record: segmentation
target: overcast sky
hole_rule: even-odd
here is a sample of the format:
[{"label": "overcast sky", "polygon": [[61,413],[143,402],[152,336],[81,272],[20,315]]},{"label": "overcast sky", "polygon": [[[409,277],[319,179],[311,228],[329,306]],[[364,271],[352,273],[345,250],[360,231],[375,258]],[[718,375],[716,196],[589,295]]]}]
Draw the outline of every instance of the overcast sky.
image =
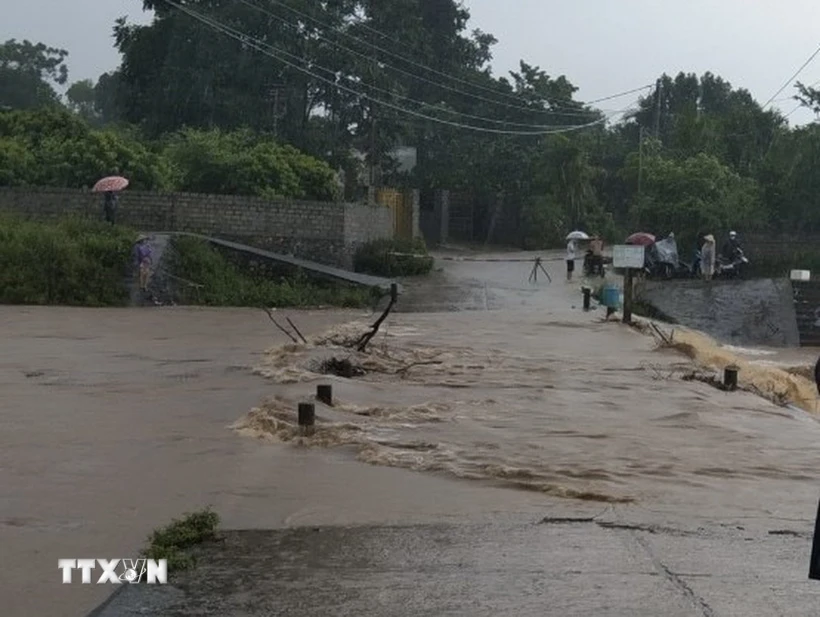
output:
[{"label": "overcast sky", "polygon": [[[471,26],[494,34],[499,41],[495,49],[494,69],[497,74],[516,67],[520,57],[555,76],[564,74],[579,88],[578,99],[592,100],[647,84],[664,72],[674,74],[682,70],[700,73],[710,70],[730,81],[734,86],[747,88],[762,103],[769,99],[820,44],[820,2],[814,0],[534,0],[464,0],[472,14]],[[21,2],[1,0],[3,4],[14,4],[14,10],[4,10],[0,26],[0,39],[25,38],[68,49],[71,80],[93,77],[118,66],[118,56],[112,45],[111,28],[115,19],[125,14],[133,21],[147,21],[151,16],[142,12],[142,0],[28,0]],[[820,55],[799,78],[808,84],[820,80]],[[600,105],[614,110],[628,107],[634,100],[629,97]],[[802,110],[790,117],[799,124],[813,119],[810,113]],[[776,103],[787,113],[797,105],[789,100]],[[792,96],[791,86],[780,97]]]}]

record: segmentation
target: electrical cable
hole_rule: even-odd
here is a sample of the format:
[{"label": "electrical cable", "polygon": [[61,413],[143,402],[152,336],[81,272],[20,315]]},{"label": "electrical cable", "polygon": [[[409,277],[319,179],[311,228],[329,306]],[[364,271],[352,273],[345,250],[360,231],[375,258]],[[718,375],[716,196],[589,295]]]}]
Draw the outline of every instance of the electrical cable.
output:
[{"label": "electrical cable", "polygon": [[[801,102],[794,108],[788,113],[783,117],[787,119],[795,113],[805,105]],[[811,89],[820,84],[820,80],[818,80],[806,87]],[[790,97],[782,100],[794,100],[795,97]]]},{"label": "electrical cable", "polygon": [[[417,100],[365,82],[359,82],[341,74],[342,78],[351,83],[369,88],[375,91],[387,94],[406,101],[454,115],[498,125],[519,127],[523,128],[540,129],[553,128],[555,124],[547,125],[542,124],[522,123],[495,119],[459,111],[454,109],[437,107],[437,105]],[[590,110],[583,114],[579,113],[557,112],[531,109],[533,108],[511,106],[517,109],[559,116],[589,118],[599,114],[599,110]],[[319,35],[315,35],[317,39],[324,40],[349,52],[364,57],[367,61],[378,62],[366,55],[329,40]],[[311,63],[312,68],[323,71],[334,76],[334,78],[339,77],[339,71],[323,67],[315,63]],[[304,60],[276,46],[265,43],[265,45],[276,51],[292,58]],[[299,30],[299,26],[277,16],[270,15],[292,28]],[[243,0],[238,1],[242,3],[266,13],[263,9]],[[412,77],[416,76],[399,69],[395,69]],[[504,103],[500,105],[509,106]],[[423,81],[429,81],[422,78]]]},{"label": "electrical cable", "polygon": [[313,78],[326,83],[339,90],[345,91],[361,98],[405,114],[443,125],[480,132],[502,135],[529,136],[541,136],[567,133],[576,131],[606,123],[609,119],[616,116],[626,110],[621,110],[617,113],[586,124],[561,127],[555,127],[550,130],[538,131],[508,131],[474,126],[445,120],[431,116],[384,101],[342,85],[314,73],[310,70],[289,61],[273,51],[264,49],[265,44],[250,36],[190,9],[171,0],[164,0],[167,4],[220,32],[272,58]]},{"label": "electrical cable", "polygon": [[[536,114],[583,117],[589,117],[597,112],[592,110],[584,112],[580,107],[584,104],[579,102],[578,107],[565,107],[553,104],[549,110],[535,109],[520,104],[514,105],[502,101],[498,101],[429,79],[377,59],[372,56],[341,44],[317,33],[315,37],[363,59],[379,66],[442,89],[491,104],[507,108]],[[294,29],[301,30],[301,26],[290,21],[266,9],[246,0],[237,0],[241,3],[285,24]],[[327,28],[360,41],[360,39],[331,26],[322,24]],[[572,109],[568,112],[556,111],[558,109]],[[520,98],[510,95],[520,103]],[[524,124],[519,126],[540,126]],[[629,93],[644,90],[642,88]],[[414,62],[419,66],[424,66]]]},{"label": "electrical cable", "polygon": [[[513,94],[503,92],[481,85],[433,68],[408,57],[396,53],[344,31],[285,3],[278,0],[267,0],[267,1],[339,34],[395,58],[417,67],[453,81],[506,98],[520,102],[520,98]],[[577,103],[582,106],[588,106],[600,102],[611,100],[651,88],[655,84],[650,84],[645,86],[595,100]],[[492,103],[502,105],[506,104],[485,97],[449,87],[416,75],[410,74],[416,78],[464,95],[474,97]],[[243,3],[278,19],[285,20],[266,9],[250,3],[246,0],[238,0]],[[386,34],[376,31],[381,37],[390,38]],[[529,108],[523,108],[533,112],[540,112]],[[368,58],[372,57],[356,52]],[[401,70],[393,66],[394,70]],[[372,27],[367,29],[375,31]],[[521,107],[511,106],[515,109]]]},{"label": "electrical cable", "polygon": [[802,72],[820,53],[820,45],[803,65],[799,68],[795,74],[787,81],[783,85],[762,107],[764,110],[790,85],[797,79]]}]

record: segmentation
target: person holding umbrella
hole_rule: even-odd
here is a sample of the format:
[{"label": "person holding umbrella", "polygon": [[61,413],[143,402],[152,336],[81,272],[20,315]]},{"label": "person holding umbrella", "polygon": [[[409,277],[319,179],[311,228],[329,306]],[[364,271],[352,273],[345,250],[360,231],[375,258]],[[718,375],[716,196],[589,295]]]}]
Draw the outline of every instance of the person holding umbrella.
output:
[{"label": "person holding umbrella", "polygon": [[106,191],[104,195],[104,217],[106,222],[114,226],[116,219],[116,215],[118,200],[116,193],[113,191]]},{"label": "person holding umbrella", "polygon": [[584,232],[578,231],[572,231],[567,237],[567,252],[566,256],[567,274],[567,281],[571,282],[575,266],[575,261],[577,257],[577,245],[578,241],[587,240],[588,236]]},{"label": "person holding umbrella", "polygon": [[98,181],[93,188],[93,192],[100,192],[104,193],[104,203],[103,210],[105,221],[111,225],[115,225],[118,206],[118,197],[117,193],[125,189],[129,185],[129,180],[120,176],[109,176]]}]

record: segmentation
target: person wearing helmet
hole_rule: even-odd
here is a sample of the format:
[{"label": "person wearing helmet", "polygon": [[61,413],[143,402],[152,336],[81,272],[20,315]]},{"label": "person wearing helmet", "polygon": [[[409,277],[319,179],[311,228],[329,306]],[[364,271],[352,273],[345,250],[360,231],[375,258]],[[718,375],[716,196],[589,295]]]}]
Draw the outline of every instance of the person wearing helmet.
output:
[{"label": "person wearing helmet", "polygon": [[721,253],[723,258],[728,261],[733,261],[740,247],[736,231],[730,231],[728,241],[723,245]]}]

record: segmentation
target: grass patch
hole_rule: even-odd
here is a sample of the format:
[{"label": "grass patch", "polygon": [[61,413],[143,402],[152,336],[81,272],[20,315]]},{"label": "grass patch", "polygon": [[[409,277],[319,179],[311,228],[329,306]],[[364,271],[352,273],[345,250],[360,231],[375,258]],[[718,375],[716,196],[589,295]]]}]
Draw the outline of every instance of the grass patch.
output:
[{"label": "grass patch", "polygon": [[206,241],[196,237],[180,236],[173,239],[166,258],[168,268],[173,275],[202,286],[197,288],[182,284],[177,286],[176,294],[178,303],[192,305],[248,307],[309,307],[328,306],[358,308],[371,304],[378,291],[350,285],[336,284],[321,284],[310,281],[305,274],[300,272],[291,277],[279,277],[278,281],[260,272],[247,272],[233,263]]},{"label": "grass patch", "polygon": [[169,524],[153,531],[148,539],[148,547],[142,551],[142,556],[149,559],[168,559],[168,572],[188,569],[195,566],[195,558],[185,550],[216,537],[216,529],[219,523],[219,516],[208,507],[202,511],[186,514],[183,518],[175,519]]},{"label": "grass patch", "polygon": [[354,256],[354,271],[384,277],[393,277],[427,275],[434,267],[434,258],[429,255],[423,239],[419,238],[412,241],[390,240],[378,240],[365,243],[358,248]]},{"label": "grass patch", "polygon": [[54,222],[37,222],[11,217],[0,218],[0,303],[13,304],[89,306],[122,306],[128,303],[128,290],[125,282],[137,233],[130,229],[87,219],[69,218]]}]

